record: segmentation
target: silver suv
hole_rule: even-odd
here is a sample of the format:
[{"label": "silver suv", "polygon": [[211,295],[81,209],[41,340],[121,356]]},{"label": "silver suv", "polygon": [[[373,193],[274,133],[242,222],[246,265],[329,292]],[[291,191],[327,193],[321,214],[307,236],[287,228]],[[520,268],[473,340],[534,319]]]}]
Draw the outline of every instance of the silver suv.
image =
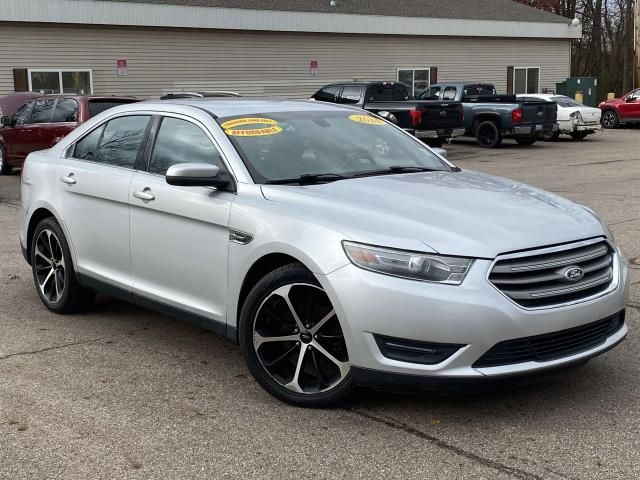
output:
[{"label": "silver suv", "polygon": [[591,210],[544,191],[490,175],[459,169],[407,133],[378,117],[348,107],[310,102],[186,99],[133,104],[111,109],[87,122],[51,149],[29,155],[22,176],[22,246],[42,302],[54,312],[65,313],[84,307],[99,290],[206,327],[239,342],[252,375],[268,392],[290,404],[325,407],[343,400],[356,386],[428,388],[446,381],[486,380],[510,375],[529,374],[582,363],[622,342],[627,332],[623,314],[628,294],[628,265],[606,227]]}]

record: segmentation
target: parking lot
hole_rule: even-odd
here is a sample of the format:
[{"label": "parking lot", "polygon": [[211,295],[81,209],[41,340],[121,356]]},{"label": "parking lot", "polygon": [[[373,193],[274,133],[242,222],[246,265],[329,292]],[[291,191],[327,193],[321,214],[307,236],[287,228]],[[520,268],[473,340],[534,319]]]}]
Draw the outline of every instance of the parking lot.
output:
[{"label": "parking lot", "polygon": [[402,396],[365,391],[342,409],[307,410],[290,407],[272,398],[251,379],[237,346],[211,333],[101,295],[88,313],[61,317],[44,309],[34,289],[30,269],[21,256],[18,240],[18,175],[0,177],[0,479],[176,478],[459,479],[632,479],[640,477],[640,265],[640,129],[606,131],[579,143],[569,139],[523,147],[509,141],[496,150],[480,149],[469,139],[447,147],[450,159],[461,167],[483,171],[519,180],[557,193],[595,209],[611,227],[621,248],[632,263],[631,297],[627,314],[630,332],[624,344],[563,379],[539,385],[464,396]]}]

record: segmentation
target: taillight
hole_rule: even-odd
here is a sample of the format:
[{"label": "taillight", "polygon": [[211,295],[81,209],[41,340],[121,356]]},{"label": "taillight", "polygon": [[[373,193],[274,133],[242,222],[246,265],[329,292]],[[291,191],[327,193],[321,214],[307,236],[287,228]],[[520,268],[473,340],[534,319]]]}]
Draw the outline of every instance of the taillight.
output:
[{"label": "taillight", "polygon": [[512,122],[515,123],[521,123],[523,120],[523,115],[524,111],[522,107],[513,110],[512,115]]},{"label": "taillight", "polygon": [[409,111],[410,116],[412,125],[416,127],[420,126],[422,123],[422,113],[420,110],[414,109]]}]

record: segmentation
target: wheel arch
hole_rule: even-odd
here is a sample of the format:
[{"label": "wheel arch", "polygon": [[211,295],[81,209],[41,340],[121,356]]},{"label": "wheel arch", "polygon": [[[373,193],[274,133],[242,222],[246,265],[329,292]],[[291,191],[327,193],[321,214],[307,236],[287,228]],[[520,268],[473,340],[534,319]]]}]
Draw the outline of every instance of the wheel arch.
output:
[{"label": "wheel arch", "polygon": [[483,112],[478,114],[474,117],[473,128],[474,135],[479,124],[485,121],[490,121],[494,122],[497,126],[500,131],[502,127],[502,120],[499,114],[490,112]]},{"label": "wheel arch", "polygon": [[[299,263],[310,271],[309,267],[301,260],[289,254],[278,252],[273,252],[264,255],[254,261],[245,274],[238,295],[236,306],[236,317],[239,317],[245,302],[251,289],[265,276],[276,269],[288,264]],[[239,323],[236,321],[236,329],[239,329]]]},{"label": "wheel arch", "polygon": [[33,210],[33,212],[29,215],[26,230],[26,246],[25,244],[27,260],[31,264],[31,243],[35,229],[39,222],[48,217],[54,218],[58,222],[64,233],[74,262],[75,264],[75,256],[72,243],[64,224],[60,219],[54,208],[46,204],[39,204]]}]

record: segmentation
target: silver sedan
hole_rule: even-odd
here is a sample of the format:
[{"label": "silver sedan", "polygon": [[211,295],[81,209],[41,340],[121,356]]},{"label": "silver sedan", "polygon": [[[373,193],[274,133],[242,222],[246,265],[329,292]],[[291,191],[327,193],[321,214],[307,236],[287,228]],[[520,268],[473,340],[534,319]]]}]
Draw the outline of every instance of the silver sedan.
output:
[{"label": "silver sedan", "polygon": [[628,332],[623,315],[628,293],[628,266],[607,228],[591,210],[553,194],[502,178],[460,169],[396,126],[360,110],[315,102],[186,99],[132,104],[108,110],[80,127],[51,149],[29,155],[22,174],[21,198],[23,219],[20,239],[26,260],[31,264],[36,289],[46,307],[60,314],[82,309],[98,290],[211,329],[240,344],[250,371],[262,387],[277,398],[302,406],[328,406],[344,400],[358,384],[384,388],[436,389],[444,382],[468,382],[535,373],[580,364],[620,343]]}]

